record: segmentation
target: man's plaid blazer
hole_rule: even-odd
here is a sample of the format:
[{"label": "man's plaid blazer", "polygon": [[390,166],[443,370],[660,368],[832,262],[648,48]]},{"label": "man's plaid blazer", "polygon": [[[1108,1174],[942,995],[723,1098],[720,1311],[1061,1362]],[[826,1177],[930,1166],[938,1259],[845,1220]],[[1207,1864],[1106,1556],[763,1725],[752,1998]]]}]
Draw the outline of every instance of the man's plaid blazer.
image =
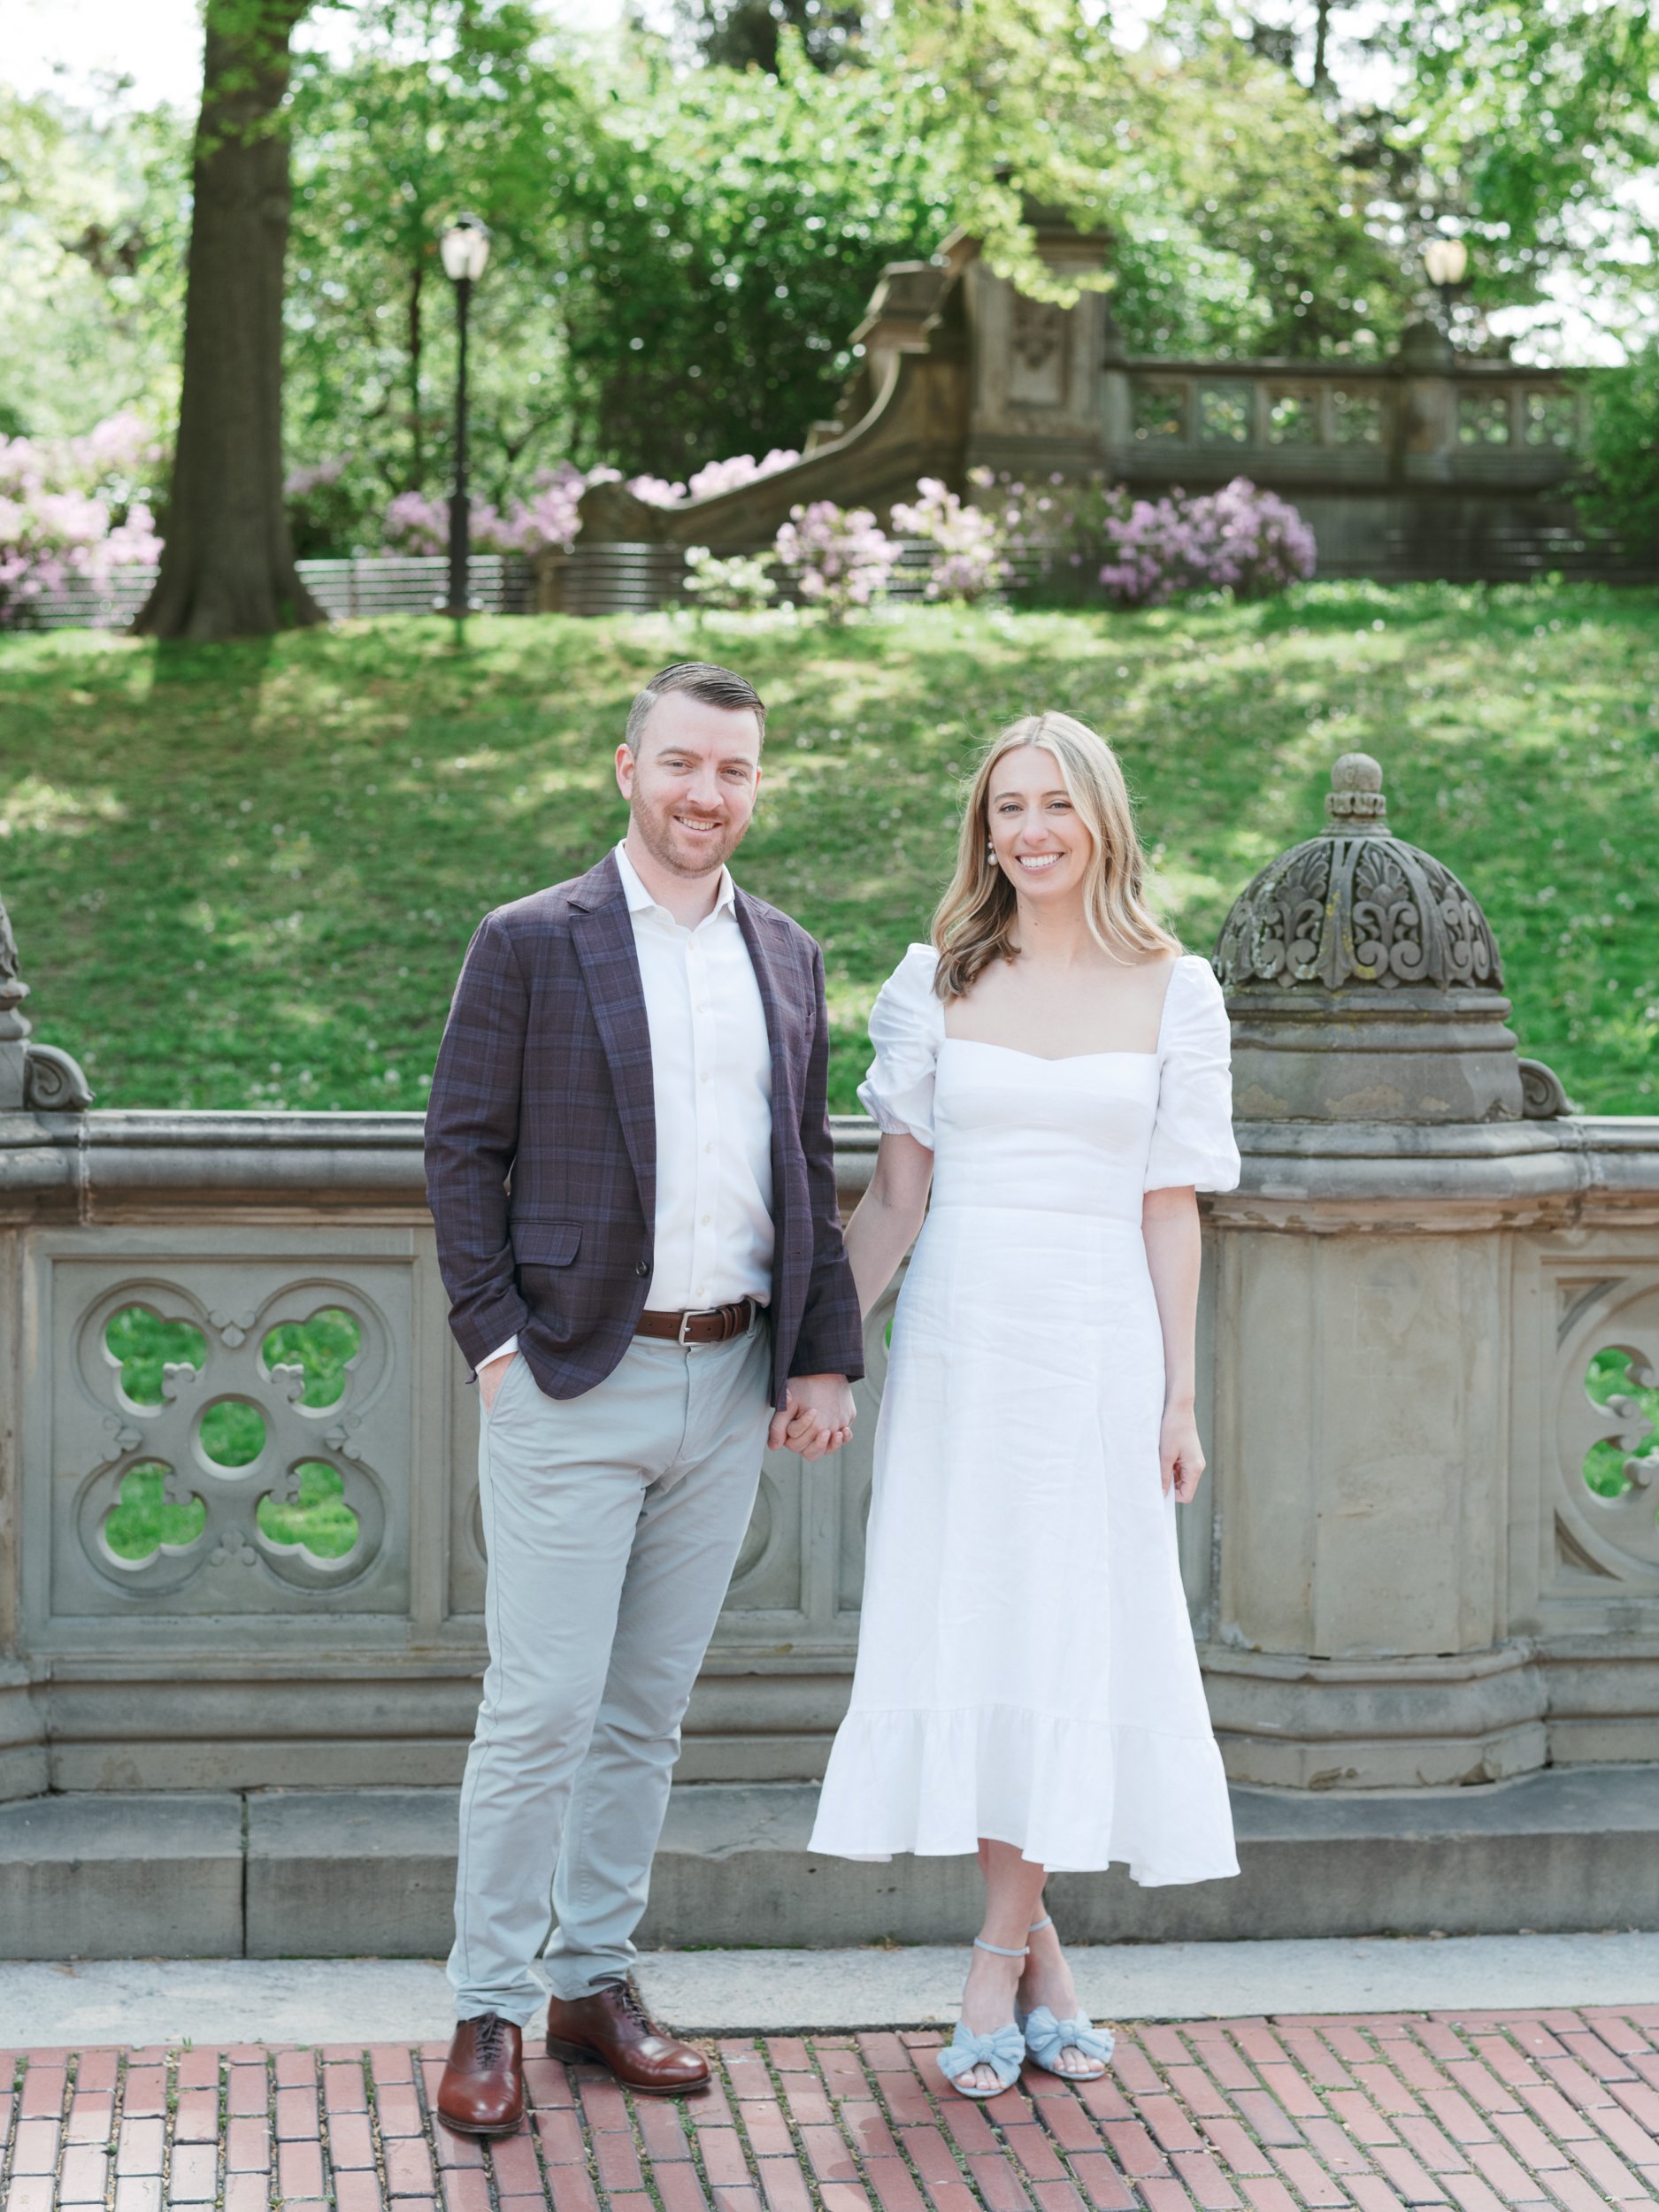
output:
[{"label": "man's plaid blazer", "polygon": [[[630,914],[614,857],[609,854],[588,874],[494,910],[480,924],[466,956],[435,1067],[426,1118],[426,1155],[429,1198],[454,1333],[472,1368],[514,1333],[540,1389],[562,1400],[591,1389],[617,1366],[634,1334],[651,1273],[656,1191],[655,1113],[649,1036]],[[738,889],[735,906],[760,991],[772,1047],[774,1252],[771,1305],[773,1402],[781,1406],[791,1374],[864,1373],[857,1299],[841,1240],[826,1104],[827,1028],[820,948],[795,921]]]}]

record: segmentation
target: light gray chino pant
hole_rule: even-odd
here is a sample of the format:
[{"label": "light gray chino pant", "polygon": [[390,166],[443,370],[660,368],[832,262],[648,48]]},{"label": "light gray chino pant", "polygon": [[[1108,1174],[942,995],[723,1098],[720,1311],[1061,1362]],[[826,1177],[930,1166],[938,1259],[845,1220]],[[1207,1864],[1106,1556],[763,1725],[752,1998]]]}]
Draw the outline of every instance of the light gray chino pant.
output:
[{"label": "light gray chino pant", "polygon": [[615,1371],[588,1394],[561,1402],[542,1394],[521,1355],[514,1359],[488,1415],[480,1410],[480,1480],[488,1563],[486,1615],[490,1659],[461,1797],[455,1944],[448,1965],[460,2020],[492,2011],[523,2026],[543,1997],[533,1964],[545,1946],[552,1987],[568,2000],[628,1972],[680,1744],[680,1727],[752,1512],[770,1415],[770,1333],[763,1321],[741,1339],[700,1348],[635,1338]]}]

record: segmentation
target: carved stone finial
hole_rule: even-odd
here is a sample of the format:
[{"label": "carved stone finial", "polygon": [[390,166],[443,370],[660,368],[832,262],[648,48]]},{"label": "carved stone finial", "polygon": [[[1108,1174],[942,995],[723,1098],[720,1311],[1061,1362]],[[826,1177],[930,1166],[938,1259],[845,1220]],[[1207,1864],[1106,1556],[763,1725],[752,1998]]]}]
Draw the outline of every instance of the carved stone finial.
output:
[{"label": "carved stone finial", "polygon": [[1519,1118],[1523,1090],[1495,942],[1478,902],[1443,864],[1389,830],[1379,763],[1356,751],[1334,762],[1323,831],[1271,860],[1233,903],[1213,959],[1233,1017],[1235,1097],[1240,1118],[1451,1122]]},{"label": "carved stone finial", "polygon": [[16,1010],[28,995],[28,987],[21,979],[17,946],[4,902],[0,899],[0,1039],[20,1039],[28,1036],[31,1024]]},{"label": "carved stone finial", "polygon": [[1331,769],[1331,790],[1325,799],[1326,834],[1354,836],[1386,833],[1386,810],[1382,787],[1383,774],[1380,764],[1365,753],[1353,752],[1340,756]]},{"label": "carved stone finial", "polygon": [[16,941],[4,902],[0,900],[0,1112],[81,1110],[90,1104],[92,1094],[81,1069],[69,1055],[56,1048],[28,1043],[32,1024],[19,1010],[30,991],[21,978]]}]

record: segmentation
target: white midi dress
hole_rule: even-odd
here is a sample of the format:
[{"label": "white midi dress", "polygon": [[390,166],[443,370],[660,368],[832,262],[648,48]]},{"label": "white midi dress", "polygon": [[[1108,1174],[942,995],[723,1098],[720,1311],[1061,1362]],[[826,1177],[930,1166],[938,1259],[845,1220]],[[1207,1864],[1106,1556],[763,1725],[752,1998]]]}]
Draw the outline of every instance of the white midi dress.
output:
[{"label": "white midi dress", "polygon": [[860,1640],[850,1708],[835,1738],[810,1845],[815,1851],[854,1859],[973,1853],[979,1837],[1002,1839],[1050,1870],[1099,1870],[1118,1861],[1144,1886],[1193,1882],[1237,1873],[1228,1793],[1210,1722],[1178,1563],[1174,1503],[1160,1488],[1163,1343],[1141,1225],[1143,1192],[1175,1185],[1227,1190],[1240,1175],[1231,1118],[1228,1021],[1216,978],[1202,958],[1180,957],[1170,975],[1156,1052],[1091,1054],[1054,1061],[946,1034],[932,947],[915,945],[879,996],[870,1025],[877,1057],[859,1096],[883,1132],[911,1133],[936,1154],[931,1202],[897,1304],[876,1442]]}]

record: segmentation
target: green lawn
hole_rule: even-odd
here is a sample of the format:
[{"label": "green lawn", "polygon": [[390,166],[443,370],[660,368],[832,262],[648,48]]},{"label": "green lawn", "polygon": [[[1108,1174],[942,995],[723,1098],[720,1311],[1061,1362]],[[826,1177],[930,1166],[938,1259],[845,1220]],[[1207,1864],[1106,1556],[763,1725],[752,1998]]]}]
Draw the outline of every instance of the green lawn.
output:
[{"label": "green lawn", "polygon": [[1576,1101],[1595,1111],[1659,1111],[1659,603],[1651,593],[1587,588],[1313,586],[1264,606],[1200,605],[1137,614],[918,611],[835,630],[780,616],[479,620],[460,651],[436,618],[390,618],[237,647],[171,647],[81,633],[0,638],[0,889],[12,914],[39,1036],[77,1053],[106,1106],[420,1106],[454,978],[472,927],[486,908],[588,866],[622,826],[609,762],[632,690],[662,662],[692,656],[733,661],[755,679],[773,712],[761,814],[738,863],[742,881],[797,916],[826,945],[835,1033],[832,1103],[851,1107],[871,998],[908,941],[923,935],[952,849],[957,783],[981,740],[1013,714],[1060,705],[1102,727],[1123,755],[1168,911],[1191,947],[1208,951],[1232,896],[1278,849],[1318,828],[1329,762],[1356,746],[1382,758],[1394,827],[1443,857],[1480,897],[1498,934],[1524,1049],[1553,1064]]}]

